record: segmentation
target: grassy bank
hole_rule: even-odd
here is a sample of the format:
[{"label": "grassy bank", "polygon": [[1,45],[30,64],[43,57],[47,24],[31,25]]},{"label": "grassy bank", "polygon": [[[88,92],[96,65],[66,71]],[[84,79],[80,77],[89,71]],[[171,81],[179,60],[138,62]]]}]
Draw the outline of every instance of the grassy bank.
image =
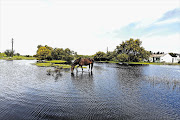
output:
[{"label": "grassy bank", "polygon": [[96,61],[96,63],[120,63],[128,65],[180,65],[180,63],[159,63],[145,62],[122,62],[108,61]]},{"label": "grassy bank", "polygon": [[12,57],[1,57],[0,59],[5,60],[36,60],[36,58],[35,57],[31,57],[19,56],[14,56]]},{"label": "grassy bank", "polygon": [[94,61],[97,63],[118,63],[120,62],[110,61]]},{"label": "grassy bank", "polygon": [[59,60],[52,60],[50,61],[45,61],[45,63],[50,63],[59,64],[63,64],[67,63],[67,61]]},{"label": "grassy bank", "polygon": [[130,64],[134,64],[139,65],[137,64],[141,65],[139,64],[144,65],[180,65],[179,63],[156,63],[142,62],[124,62],[122,63]]}]

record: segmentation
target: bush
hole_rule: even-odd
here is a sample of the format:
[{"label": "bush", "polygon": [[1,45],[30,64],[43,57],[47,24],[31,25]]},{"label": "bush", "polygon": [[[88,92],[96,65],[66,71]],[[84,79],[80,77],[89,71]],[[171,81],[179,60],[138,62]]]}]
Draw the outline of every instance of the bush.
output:
[{"label": "bush", "polygon": [[123,62],[127,62],[129,57],[127,54],[119,54],[117,57],[118,61]]}]

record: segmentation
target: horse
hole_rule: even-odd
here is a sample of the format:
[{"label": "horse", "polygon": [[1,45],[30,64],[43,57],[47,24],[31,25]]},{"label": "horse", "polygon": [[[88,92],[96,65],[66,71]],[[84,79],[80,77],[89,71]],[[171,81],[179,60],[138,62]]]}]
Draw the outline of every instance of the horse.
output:
[{"label": "horse", "polygon": [[76,69],[80,66],[82,69],[83,72],[83,67],[81,66],[86,65],[84,66],[89,65],[89,70],[91,65],[91,71],[92,71],[94,60],[95,59],[87,58],[79,58],[77,59],[72,63],[71,68],[71,73],[73,73],[73,71],[76,65],[78,65],[78,67]]}]

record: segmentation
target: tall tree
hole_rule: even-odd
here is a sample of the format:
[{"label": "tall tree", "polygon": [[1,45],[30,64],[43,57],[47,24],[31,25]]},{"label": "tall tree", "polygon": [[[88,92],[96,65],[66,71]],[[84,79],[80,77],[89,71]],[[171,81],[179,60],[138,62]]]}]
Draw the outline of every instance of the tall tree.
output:
[{"label": "tall tree", "polygon": [[117,54],[121,54],[119,56],[119,60],[123,61],[122,60],[124,59],[126,61],[131,61],[136,62],[141,61],[145,59],[149,59],[148,58],[150,54],[151,53],[147,51],[142,47],[141,46],[142,42],[138,39],[134,40],[133,38],[129,38],[131,39],[124,42],[124,40],[121,45],[120,43],[120,45],[116,47],[116,50]]}]

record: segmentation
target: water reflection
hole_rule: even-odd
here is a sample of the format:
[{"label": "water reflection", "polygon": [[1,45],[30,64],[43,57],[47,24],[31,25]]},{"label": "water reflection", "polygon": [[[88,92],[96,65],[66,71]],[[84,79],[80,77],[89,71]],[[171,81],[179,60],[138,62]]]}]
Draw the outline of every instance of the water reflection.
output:
[{"label": "water reflection", "polygon": [[76,72],[75,74],[71,74],[71,77],[72,83],[75,87],[77,89],[81,91],[85,91],[87,94],[89,92],[90,94],[93,90],[94,86],[93,76],[93,72]]},{"label": "water reflection", "polygon": [[71,73],[72,80],[73,79],[79,79],[88,78],[93,79],[93,71],[86,72],[82,71],[84,72],[78,72],[78,71],[74,74],[75,73]]},{"label": "water reflection", "polygon": [[115,64],[109,64],[105,63],[101,64],[95,63],[93,71],[89,73],[86,68],[83,73],[82,71],[71,73],[69,69],[61,70],[61,73],[55,73],[50,75],[46,75],[49,68],[39,67],[31,65],[32,61],[25,61],[0,61],[0,69],[1,67],[0,76],[0,119],[180,119],[180,100],[179,102],[180,94],[179,90],[180,88],[180,67],[172,66],[138,66],[134,67],[122,66]]}]

